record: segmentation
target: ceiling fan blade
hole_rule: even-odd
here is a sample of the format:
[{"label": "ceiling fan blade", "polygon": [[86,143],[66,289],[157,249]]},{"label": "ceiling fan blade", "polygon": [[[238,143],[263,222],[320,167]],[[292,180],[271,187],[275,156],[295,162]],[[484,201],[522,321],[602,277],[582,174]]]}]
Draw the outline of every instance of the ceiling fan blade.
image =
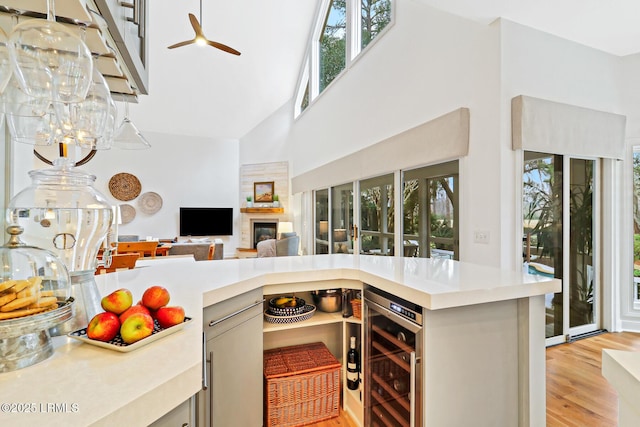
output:
[{"label": "ceiling fan blade", "polygon": [[195,40],[193,39],[191,40],[189,40],[177,43],[167,47],[169,48],[167,49],[172,49],[188,45],[195,43]]},{"label": "ceiling fan blade", "polygon": [[202,38],[206,38],[203,32],[200,24],[197,19],[193,14],[189,13],[189,18],[194,31],[196,33],[196,37],[199,36]]},{"label": "ceiling fan blade", "polygon": [[207,40],[207,44],[214,47],[229,53],[236,55],[240,55],[242,54],[238,51],[230,47],[220,43],[213,41]]}]

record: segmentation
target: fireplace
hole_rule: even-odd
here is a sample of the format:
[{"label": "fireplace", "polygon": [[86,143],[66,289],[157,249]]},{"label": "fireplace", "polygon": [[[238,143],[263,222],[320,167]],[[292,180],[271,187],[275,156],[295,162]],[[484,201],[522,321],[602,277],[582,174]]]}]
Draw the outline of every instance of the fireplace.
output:
[{"label": "fireplace", "polygon": [[263,241],[261,240],[275,239],[277,235],[277,228],[278,220],[270,220],[256,219],[251,221],[251,235],[252,247],[256,248],[258,242]]}]

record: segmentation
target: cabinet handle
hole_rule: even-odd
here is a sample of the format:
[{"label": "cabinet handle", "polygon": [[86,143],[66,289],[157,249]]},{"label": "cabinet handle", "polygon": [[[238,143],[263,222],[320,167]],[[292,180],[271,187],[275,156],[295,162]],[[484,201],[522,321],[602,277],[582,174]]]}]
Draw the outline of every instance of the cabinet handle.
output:
[{"label": "cabinet handle", "polygon": [[416,373],[417,363],[416,352],[412,351],[410,354],[410,395],[410,427],[415,427],[416,415]]},{"label": "cabinet handle", "polygon": [[207,364],[208,362],[206,356],[206,336],[203,332],[202,337],[203,335],[203,344],[202,357],[203,355],[202,364],[203,368],[202,377],[202,389],[207,391],[208,387],[208,383]]},{"label": "cabinet handle", "polygon": [[265,299],[260,300],[237,311],[223,317],[217,320],[212,321],[209,323],[209,327],[213,327],[220,323],[225,321],[243,312],[255,307],[256,306],[264,303]]},{"label": "cabinet handle", "polygon": [[[210,407],[209,416],[209,427],[213,427],[213,397],[211,393],[209,400],[206,404]],[[213,384],[213,352],[212,350],[209,354],[210,358],[210,362],[209,363],[211,364],[210,369],[210,383]]]}]

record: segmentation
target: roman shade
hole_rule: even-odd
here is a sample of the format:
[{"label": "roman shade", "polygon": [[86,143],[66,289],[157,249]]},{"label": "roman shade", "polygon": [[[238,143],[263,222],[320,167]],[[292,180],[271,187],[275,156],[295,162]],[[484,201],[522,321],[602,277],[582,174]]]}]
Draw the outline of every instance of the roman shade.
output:
[{"label": "roman shade", "polygon": [[375,144],[292,178],[292,193],[297,193],[337,185],[367,177],[380,175],[398,170],[413,168],[424,165],[434,164],[456,159],[467,155],[469,148],[469,136],[470,116],[468,108],[460,108],[451,112],[381,141]]},{"label": "roman shade", "polygon": [[622,115],[606,112],[520,95],[512,99],[512,146],[514,150],[520,149],[531,151],[574,156],[619,159],[624,157],[626,117]]}]

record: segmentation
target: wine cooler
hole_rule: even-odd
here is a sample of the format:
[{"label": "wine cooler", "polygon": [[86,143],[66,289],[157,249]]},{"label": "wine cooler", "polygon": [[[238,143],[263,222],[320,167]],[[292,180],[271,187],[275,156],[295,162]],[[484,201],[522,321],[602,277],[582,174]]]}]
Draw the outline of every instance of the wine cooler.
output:
[{"label": "wine cooler", "polygon": [[423,343],[422,330],[422,307],[373,287],[365,287],[364,294],[365,331],[364,348],[364,385],[365,426],[378,427],[412,427],[421,426],[421,386],[422,378],[420,361]]}]

